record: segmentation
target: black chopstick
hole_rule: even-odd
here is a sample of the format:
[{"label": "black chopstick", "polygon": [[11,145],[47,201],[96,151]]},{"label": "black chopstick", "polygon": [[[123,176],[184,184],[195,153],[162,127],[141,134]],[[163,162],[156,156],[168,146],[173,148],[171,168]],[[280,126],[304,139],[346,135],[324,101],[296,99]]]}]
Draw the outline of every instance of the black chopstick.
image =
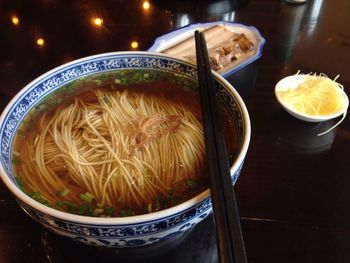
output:
[{"label": "black chopstick", "polygon": [[221,118],[216,99],[216,95],[215,85],[213,81],[204,34],[196,30],[195,34],[196,52],[200,99],[206,149],[207,167],[210,180],[210,187],[215,225],[218,253],[220,262],[230,262],[243,263],[247,262],[245,249],[236,199],[232,185],[231,179],[229,162],[223,133],[221,123]]}]

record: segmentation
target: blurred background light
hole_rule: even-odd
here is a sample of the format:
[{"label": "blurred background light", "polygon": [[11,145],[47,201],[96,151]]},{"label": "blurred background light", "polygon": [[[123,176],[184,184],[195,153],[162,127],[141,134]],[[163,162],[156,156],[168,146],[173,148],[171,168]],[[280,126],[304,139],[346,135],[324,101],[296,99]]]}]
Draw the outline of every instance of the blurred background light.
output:
[{"label": "blurred background light", "polygon": [[137,49],[139,47],[139,43],[136,41],[132,41],[130,44],[131,48],[133,49]]},{"label": "blurred background light", "polygon": [[100,17],[93,17],[91,20],[93,25],[96,27],[101,28],[103,25],[103,19]]},{"label": "blurred background light", "polygon": [[43,47],[45,44],[45,40],[42,38],[38,38],[36,39],[36,43],[39,47]]},{"label": "blurred background light", "polygon": [[11,18],[11,22],[16,26],[20,25],[19,24],[19,18],[15,15],[14,14]]},{"label": "blurred background light", "polygon": [[144,1],[142,6],[144,10],[148,10],[150,7],[150,3],[148,1]]}]

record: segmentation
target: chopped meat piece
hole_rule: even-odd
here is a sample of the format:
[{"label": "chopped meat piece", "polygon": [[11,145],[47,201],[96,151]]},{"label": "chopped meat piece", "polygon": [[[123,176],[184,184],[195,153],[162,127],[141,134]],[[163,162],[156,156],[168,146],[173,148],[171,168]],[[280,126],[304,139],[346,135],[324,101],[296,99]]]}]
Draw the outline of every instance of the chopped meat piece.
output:
[{"label": "chopped meat piece", "polygon": [[246,52],[252,49],[253,48],[253,44],[243,33],[241,34],[233,41],[238,42],[238,43],[240,47],[243,52]]},{"label": "chopped meat piece", "polygon": [[228,65],[235,60],[245,53],[251,50],[253,46],[251,42],[247,38],[244,34],[241,34],[236,37],[228,40],[230,41],[223,42],[222,45],[213,49],[209,50],[209,55],[211,63],[213,69],[216,70],[220,69]]},{"label": "chopped meat piece", "polygon": [[209,56],[209,60],[210,60],[211,67],[213,70],[217,70],[221,68],[222,67],[219,63],[219,60],[214,56]]}]

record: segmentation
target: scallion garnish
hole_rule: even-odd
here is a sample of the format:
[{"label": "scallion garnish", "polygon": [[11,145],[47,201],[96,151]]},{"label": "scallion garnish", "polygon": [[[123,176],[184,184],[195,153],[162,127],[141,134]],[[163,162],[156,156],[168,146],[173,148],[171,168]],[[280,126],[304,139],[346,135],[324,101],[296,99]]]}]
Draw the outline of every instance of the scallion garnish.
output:
[{"label": "scallion garnish", "polygon": [[105,207],[104,210],[106,214],[110,216],[114,216],[115,214],[115,209],[112,207]]},{"label": "scallion garnish", "polygon": [[120,212],[120,214],[122,217],[133,216],[135,214],[133,210],[129,209],[122,209]]},{"label": "scallion garnish", "polygon": [[62,191],[57,191],[56,194],[56,196],[67,196],[69,194],[70,190],[68,189],[66,189]]},{"label": "scallion garnish", "polygon": [[195,180],[191,179],[187,179],[185,183],[186,183],[186,185],[192,188],[195,188],[197,186],[197,182]]},{"label": "scallion garnish", "polygon": [[94,198],[94,197],[91,193],[87,192],[85,194],[81,194],[79,195],[80,199],[86,202],[91,203]]},{"label": "scallion garnish", "polygon": [[36,200],[37,199],[41,196],[41,193],[39,192],[30,192],[28,195],[32,198]]}]

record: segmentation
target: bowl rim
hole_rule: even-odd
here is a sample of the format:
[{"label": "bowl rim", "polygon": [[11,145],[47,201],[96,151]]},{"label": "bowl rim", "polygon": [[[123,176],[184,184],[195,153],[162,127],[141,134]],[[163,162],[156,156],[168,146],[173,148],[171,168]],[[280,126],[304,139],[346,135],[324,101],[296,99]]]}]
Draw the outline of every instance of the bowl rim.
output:
[{"label": "bowl rim", "polygon": [[[8,176],[1,162],[0,163],[0,175],[2,180],[13,195],[20,201],[30,207],[47,216],[74,223],[89,225],[103,225],[107,226],[114,225],[135,225],[162,220],[171,217],[189,210],[198,204],[210,197],[210,190],[207,189],[190,199],[175,206],[152,213],[125,217],[109,217],[104,218],[78,215],[54,209],[44,205],[36,201],[23,192],[19,188]],[[7,104],[0,116],[0,126],[2,126],[5,118],[13,106],[17,99],[43,79],[52,74],[75,64],[108,56],[128,55],[135,56],[159,57],[172,60],[196,68],[196,66],[184,60],[177,57],[167,55],[154,52],[142,51],[117,51],[115,52],[110,52],[97,54],[80,58],[58,66],[37,77],[21,89]],[[247,152],[250,141],[251,133],[251,126],[248,111],[241,97],[231,84],[216,72],[212,71],[215,80],[219,82],[231,96],[234,96],[238,104],[242,117],[244,128],[244,135],[240,150],[230,169],[231,175],[239,169],[243,162]]]},{"label": "bowl rim", "polygon": [[292,115],[297,118],[305,121],[312,122],[320,122],[329,120],[340,116],[346,112],[349,106],[349,99],[347,95],[344,90],[340,89],[344,97],[345,101],[345,106],[343,111],[340,111],[332,114],[326,115],[311,115],[303,113],[300,112],[294,109],[282,100],[278,94],[278,91],[283,90],[285,86],[283,85],[289,81],[296,81],[300,82],[305,76],[309,76],[306,74],[293,74],[295,75],[290,75],[283,78],[279,80],[275,86],[274,93],[277,100],[284,109]]}]

